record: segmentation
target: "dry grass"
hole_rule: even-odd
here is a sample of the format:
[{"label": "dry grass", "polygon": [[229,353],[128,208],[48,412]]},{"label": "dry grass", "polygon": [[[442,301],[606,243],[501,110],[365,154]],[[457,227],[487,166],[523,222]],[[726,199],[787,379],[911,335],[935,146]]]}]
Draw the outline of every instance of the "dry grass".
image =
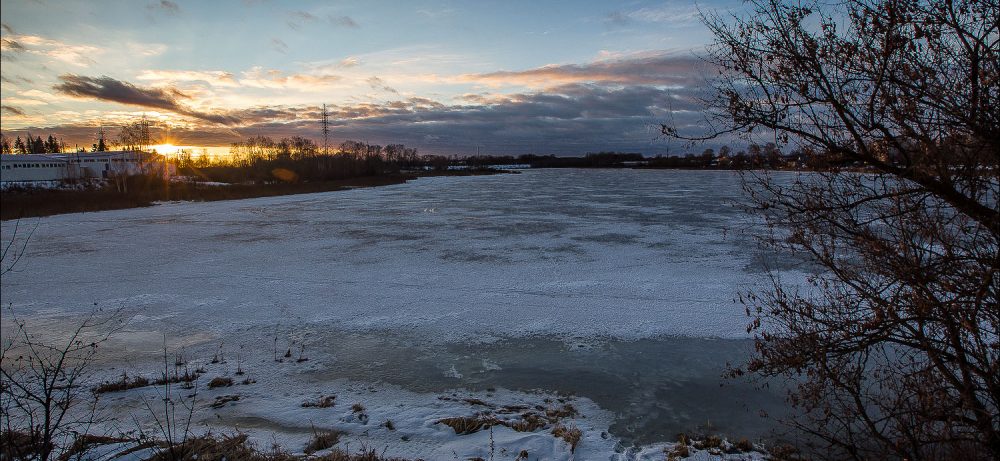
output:
[{"label": "dry grass", "polygon": [[200,374],[198,371],[192,372],[185,370],[183,374],[175,373],[170,376],[164,374],[158,379],[153,382],[154,385],[161,386],[166,384],[185,383],[191,383],[199,378]]},{"label": "dry grass", "polygon": [[[301,406],[304,408],[308,408],[312,407],[319,408],[329,408],[335,406],[336,395],[320,396],[316,401],[307,401],[302,403]],[[364,410],[363,406],[361,411]]]},{"label": "dry grass", "polygon": [[312,182],[261,184],[235,184],[223,187],[202,185],[195,183],[170,183],[138,177],[130,178],[128,193],[122,193],[109,186],[103,188],[83,190],[58,190],[40,189],[6,190],[0,196],[0,220],[45,216],[68,213],[121,209],[151,206],[155,201],[210,201],[334,191],[360,187],[370,187],[403,183],[416,177],[415,175],[386,175],[338,180]]},{"label": "dry grass", "polygon": [[741,438],[734,444],[734,448],[744,453],[753,451],[755,449],[753,443],[746,438]]},{"label": "dry grass", "polygon": [[172,449],[163,448],[147,461],[227,461],[234,460],[257,461],[292,461],[300,458],[282,452],[266,453],[261,452],[251,443],[247,439],[246,434],[228,435],[217,437],[210,434],[193,438]]},{"label": "dry grass", "polygon": [[150,383],[148,379],[142,376],[136,376],[130,379],[127,375],[123,373],[121,378],[116,381],[110,381],[101,383],[93,389],[93,392],[97,394],[112,392],[117,392],[148,386]]},{"label": "dry grass", "polygon": [[694,447],[699,450],[713,449],[718,449],[723,447],[723,442],[722,438],[716,435],[709,435],[705,439],[694,442]]},{"label": "dry grass", "polygon": [[233,380],[229,377],[216,377],[211,380],[208,384],[208,388],[212,389],[222,387],[229,387],[233,385]]},{"label": "dry grass", "polygon": [[305,454],[311,454],[318,451],[325,450],[334,446],[338,443],[342,433],[337,431],[322,431],[314,433],[313,439],[311,439],[307,444],[304,449]]},{"label": "dry grass", "polygon": [[582,437],[582,431],[578,428],[574,426],[564,426],[560,424],[552,428],[552,433],[556,438],[561,438],[570,445],[571,453],[574,452]]}]

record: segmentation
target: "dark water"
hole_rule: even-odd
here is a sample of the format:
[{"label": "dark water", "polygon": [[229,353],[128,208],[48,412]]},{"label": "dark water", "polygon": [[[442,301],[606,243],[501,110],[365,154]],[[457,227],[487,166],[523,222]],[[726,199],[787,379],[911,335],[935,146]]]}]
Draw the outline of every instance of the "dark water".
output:
[{"label": "dark water", "polygon": [[782,415],[785,407],[781,390],[760,389],[743,380],[723,378],[727,364],[740,365],[752,347],[751,340],[669,337],[626,341],[609,339],[589,340],[530,338],[505,339],[487,344],[450,343],[446,345],[425,343],[417,338],[390,332],[346,333],[331,335],[331,341],[318,345],[318,352],[336,357],[332,365],[311,374],[311,379],[322,380],[341,378],[383,381],[416,391],[439,392],[457,387],[478,390],[503,388],[527,391],[536,390],[587,397],[617,416],[610,432],[626,441],[641,444],[675,439],[679,433],[718,433],[754,439],[768,438],[776,427],[774,417]]}]

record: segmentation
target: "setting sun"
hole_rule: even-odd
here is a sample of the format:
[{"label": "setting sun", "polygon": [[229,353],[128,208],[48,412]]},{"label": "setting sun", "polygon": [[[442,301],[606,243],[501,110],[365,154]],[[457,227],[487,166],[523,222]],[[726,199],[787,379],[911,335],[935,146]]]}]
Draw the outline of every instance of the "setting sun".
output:
[{"label": "setting sun", "polygon": [[177,153],[181,146],[175,146],[166,142],[165,144],[161,144],[150,146],[150,149],[154,150],[158,153],[164,155],[173,155]]}]

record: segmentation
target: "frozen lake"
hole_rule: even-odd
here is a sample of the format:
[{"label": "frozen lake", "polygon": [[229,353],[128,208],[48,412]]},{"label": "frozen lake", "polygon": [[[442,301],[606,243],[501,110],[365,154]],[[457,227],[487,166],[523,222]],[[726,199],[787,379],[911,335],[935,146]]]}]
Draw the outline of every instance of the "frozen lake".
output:
[{"label": "frozen lake", "polygon": [[[438,392],[450,388],[537,390],[577,394],[613,413],[612,435],[643,443],[674,438],[678,432],[707,427],[734,435],[763,436],[771,425],[758,418],[759,410],[779,412],[781,396],[720,379],[726,362],[739,362],[750,348],[742,306],[734,301],[738,290],[759,282],[764,264],[784,268],[790,262],[763,256],[755,249],[747,219],[731,203],[742,195],[738,177],[730,172],[611,170],[531,170],[511,175],[427,178],[401,185],[327,193],[207,203],[170,203],[148,208],[41,218],[18,268],[3,278],[1,301],[54,336],[94,306],[128,308],[133,318],[105,356],[110,365],[126,356],[131,364],[155,363],[163,342],[197,356],[220,348],[271,357],[276,339],[281,348],[304,344],[311,361],[299,378],[312,383],[340,379],[389,383],[416,392]],[[13,222],[4,222],[3,241],[11,239]]]}]

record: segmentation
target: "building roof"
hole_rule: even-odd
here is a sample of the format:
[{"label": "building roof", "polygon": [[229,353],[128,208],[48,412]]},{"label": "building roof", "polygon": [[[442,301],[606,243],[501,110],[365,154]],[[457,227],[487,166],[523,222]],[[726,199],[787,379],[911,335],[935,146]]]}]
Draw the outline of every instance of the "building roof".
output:
[{"label": "building roof", "polygon": [[61,154],[24,154],[18,155],[8,154],[0,155],[0,161],[5,163],[24,162],[64,162],[68,160]]},{"label": "building roof", "polygon": [[158,156],[158,154],[129,151],[104,151],[100,152],[60,153],[34,154],[3,154],[1,157],[3,162],[54,162],[52,161],[65,162],[80,159],[97,159],[118,158],[127,157],[131,159],[139,158],[143,157],[148,158]]}]

